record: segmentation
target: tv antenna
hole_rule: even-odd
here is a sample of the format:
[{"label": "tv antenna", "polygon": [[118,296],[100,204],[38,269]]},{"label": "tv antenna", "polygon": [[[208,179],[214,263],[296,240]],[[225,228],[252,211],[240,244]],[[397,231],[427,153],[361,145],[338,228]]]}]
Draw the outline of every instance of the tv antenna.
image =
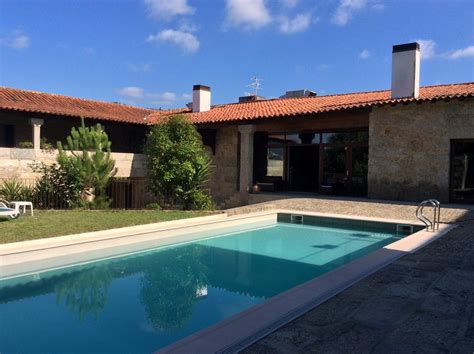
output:
[{"label": "tv antenna", "polygon": [[249,87],[252,88],[254,92],[252,93],[245,92],[246,95],[249,96],[253,96],[251,95],[258,96],[258,91],[262,89],[261,86],[262,86],[261,82],[264,81],[256,76],[253,76],[251,79],[251,83],[245,87]]}]

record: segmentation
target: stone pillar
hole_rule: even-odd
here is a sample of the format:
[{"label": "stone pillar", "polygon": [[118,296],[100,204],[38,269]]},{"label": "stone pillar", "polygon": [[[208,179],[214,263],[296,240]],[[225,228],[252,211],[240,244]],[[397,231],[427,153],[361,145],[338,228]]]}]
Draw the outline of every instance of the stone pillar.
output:
[{"label": "stone pillar", "polygon": [[253,181],[253,137],[255,129],[255,125],[242,125],[238,127],[241,135],[240,146],[240,181],[239,192],[249,192],[251,189]]},{"label": "stone pillar", "polygon": [[41,127],[44,123],[44,119],[39,119],[31,118],[29,121],[32,126],[32,140],[35,152],[40,150],[40,145],[41,135],[40,130],[41,132]]}]

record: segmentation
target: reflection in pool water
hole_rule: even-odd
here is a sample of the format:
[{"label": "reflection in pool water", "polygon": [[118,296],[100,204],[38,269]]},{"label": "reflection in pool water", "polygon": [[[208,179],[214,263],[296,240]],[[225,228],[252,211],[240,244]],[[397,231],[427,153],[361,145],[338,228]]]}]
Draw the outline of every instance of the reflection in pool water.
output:
[{"label": "reflection in pool water", "polygon": [[328,227],[320,228],[279,224],[273,227],[244,232],[151,251],[125,257],[42,273],[35,277],[21,278],[0,282],[0,353],[18,352],[151,352],[263,301],[268,298],[348,262],[399,238],[389,233],[340,230]]}]

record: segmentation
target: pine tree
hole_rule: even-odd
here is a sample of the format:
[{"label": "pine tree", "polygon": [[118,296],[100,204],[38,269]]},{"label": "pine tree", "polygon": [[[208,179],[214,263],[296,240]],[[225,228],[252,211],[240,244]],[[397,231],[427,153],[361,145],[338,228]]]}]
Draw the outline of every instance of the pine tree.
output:
[{"label": "pine tree", "polygon": [[60,141],[57,144],[59,152],[57,160],[61,167],[67,171],[80,177],[83,182],[85,191],[89,191],[98,196],[103,196],[109,179],[115,175],[116,171],[115,166],[115,162],[111,157],[111,144],[106,133],[100,124],[86,128],[83,117],[81,119],[81,126],[77,129],[73,127],[70,134],[67,138],[67,144],[63,145]]}]

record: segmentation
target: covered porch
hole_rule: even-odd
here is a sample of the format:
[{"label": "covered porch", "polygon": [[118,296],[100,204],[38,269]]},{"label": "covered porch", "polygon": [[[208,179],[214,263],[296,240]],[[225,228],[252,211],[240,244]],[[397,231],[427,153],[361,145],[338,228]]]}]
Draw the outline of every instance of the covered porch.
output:
[{"label": "covered porch", "polygon": [[367,193],[369,146],[369,110],[357,110],[352,112],[336,112],[327,114],[267,120],[263,123],[239,126],[240,146],[240,192],[253,192],[257,185],[261,192],[270,193],[314,193],[332,195],[366,197]]},{"label": "covered porch", "polygon": [[[66,116],[33,112],[29,112],[5,110],[0,110],[0,148],[12,148],[33,149],[38,152],[42,150],[48,150],[55,149],[58,141],[65,142],[66,138],[70,133],[73,127],[79,127],[81,123],[80,117]],[[85,124],[89,126],[99,123],[103,126],[109,137],[112,142],[112,151],[123,153],[141,153],[144,141],[148,128],[145,124],[137,124],[107,120],[93,119],[85,118]]]}]

